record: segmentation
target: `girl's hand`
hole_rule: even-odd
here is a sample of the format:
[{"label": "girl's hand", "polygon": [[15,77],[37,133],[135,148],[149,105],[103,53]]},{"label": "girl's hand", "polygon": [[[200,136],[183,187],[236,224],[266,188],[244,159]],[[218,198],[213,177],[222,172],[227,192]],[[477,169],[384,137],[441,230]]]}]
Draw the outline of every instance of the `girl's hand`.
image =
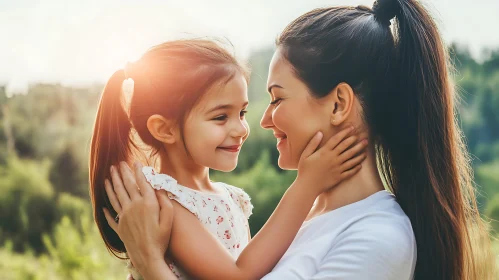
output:
[{"label": "girl's hand", "polygon": [[110,214],[109,209],[103,209],[108,223],[124,243],[127,252],[134,266],[143,274],[148,266],[154,263],[164,262],[164,256],[169,242],[173,218],[173,206],[165,191],[155,191],[146,180],[142,172],[142,167],[138,162],[134,166],[135,175],[130,169],[126,163],[122,162],[118,171],[116,167],[112,166],[111,169],[112,185],[107,179],[105,183],[106,191],[110,201],[119,218],[117,221]]},{"label": "girl's hand", "polygon": [[320,149],[316,150],[322,139],[322,133],[318,132],[310,141],[302,153],[298,166],[298,175],[296,180],[300,180],[319,194],[335,186],[340,182],[356,174],[361,168],[361,163],[366,157],[365,149],[367,145],[367,139],[358,142],[359,136],[351,135],[354,130],[354,127],[348,127],[330,138]]}]

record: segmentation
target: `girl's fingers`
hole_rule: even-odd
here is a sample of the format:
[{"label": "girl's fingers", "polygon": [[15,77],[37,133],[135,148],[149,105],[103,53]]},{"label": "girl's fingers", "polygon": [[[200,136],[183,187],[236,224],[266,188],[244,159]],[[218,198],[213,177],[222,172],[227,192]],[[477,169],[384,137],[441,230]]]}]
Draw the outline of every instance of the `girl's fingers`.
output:
[{"label": "girl's fingers", "polygon": [[110,211],[106,208],[103,208],[103,211],[106,219],[110,227],[117,233],[118,233],[118,224],[114,219],[109,212]]},{"label": "girl's fingers", "polygon": [[141,193],[144,197],[151,197],[151,199],[154,195],[154,191],[150,184],[146,179],[145,175],[142,171],[142,164],[138,162],[135,162],[134,167],[135,178]]},{"label": "girl's fingers", "polygon": [[115,166],[111,166],[111,173],[112,183],[114,191],[116,194],[119,201],[119,203],[121,207],[125,207],[129,202],[130,204],[130,198],[127,191],[124,186],[120,176]]},{"label": "girl's fingers", "polygon": [[[340,162],[344,162],[350,159],[361,152],[363,150],[364,150],[367,145],[367,139],[365,139],[361,141],[354,146],[347,150],[339,154],[338,159],[339,157]],[[357,139],[354,140],[357,141]]]},{"label": "girl's fingers", "polygon": [[353,126],[350,126],[342,130],[330,138],[324,146],[326,149],[331,150],[335,149],[342,141],[344,139],[349,135],[350,135],[354,128]]},{"label": "girl's fingers", "polygon": [[120,212],[121,214],[121,206],[117,197],[109,180],[106,179],[105,182],[105,189],[110,202],[115,212],[119,214]]},{"label": "girl's fingers", "polygon": [[122,180],[131,200],[135,199],[136,198],[141,197],[141,190],[137,184],[137,182],[134,174],[130,168],[129,168],[128,164],[124,162],[120,162],[120,168],[119,168]]},{"label": "girl's fingers", "polygon": [[341,174],[341,180],[349,178],[355,174],[361,169],[362,165],[358,165],[353,168],[342,173]]},{"label": "girl's fingers", "polygon": [[302,153],[301,158],[306,158],[313,154],[319,145],[321,141],[323,136],[322,131],[321,133],[320,131],[316,133],[309,142]]},{"label": "girl's fingers", "polygon": [[334,151],[336,155],[340,155],[343,153],[356,142],[357,142],[358,138],[358,136],[350,136],[337,145],[333,150]]},{"label": "girl's fingers", "polygon": [[363,153],[362,154],[355,157],[346,161],[346,162],[341,165],[342,169],[346,171],[351,169],[358,165],[364,161],[366,157],[366,155],[367,154]]}]

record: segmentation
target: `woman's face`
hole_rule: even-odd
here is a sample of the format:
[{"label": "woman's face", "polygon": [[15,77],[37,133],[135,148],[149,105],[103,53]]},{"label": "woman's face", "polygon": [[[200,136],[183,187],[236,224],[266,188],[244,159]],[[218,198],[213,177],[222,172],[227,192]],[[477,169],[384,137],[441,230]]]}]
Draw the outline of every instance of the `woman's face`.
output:
[{"label": "woman's face", "polygon": [[304,149],[312,137],[319,131],[325,132],[331,128],[330,118],[327,97],[323,99],[317,99],[310,95],[308,87],[294,75],[292,67],[287,60],[283,57],[280,48],[275,53],[270,64],[267,85],[270,96],[271,102],[264,113],[260,123],[263,128],[272,130],[277,140],[277,148],[280,154],[278,161],[279,167],[283,169],[297,169],[300,157]]}]

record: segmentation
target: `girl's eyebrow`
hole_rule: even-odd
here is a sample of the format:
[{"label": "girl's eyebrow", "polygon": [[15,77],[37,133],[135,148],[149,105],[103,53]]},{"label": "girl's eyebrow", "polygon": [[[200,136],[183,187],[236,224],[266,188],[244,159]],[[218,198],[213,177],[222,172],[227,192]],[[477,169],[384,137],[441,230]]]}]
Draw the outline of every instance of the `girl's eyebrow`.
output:
[{"label": "girl's eyebrow", "polygon": [[[208,111],[207,113],[210,113],[218,110],[225,109],[231,109],[235,107],[233,104],[220,104],[216,106],[209,110]],[[241,107],[246,107],[249,103],[247,100]]]}]

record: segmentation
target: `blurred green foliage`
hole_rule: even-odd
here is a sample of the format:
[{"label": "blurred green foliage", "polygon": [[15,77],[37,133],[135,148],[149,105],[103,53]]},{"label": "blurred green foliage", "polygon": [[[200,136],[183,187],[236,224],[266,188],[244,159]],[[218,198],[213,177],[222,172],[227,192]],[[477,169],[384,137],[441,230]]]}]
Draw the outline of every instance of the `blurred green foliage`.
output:
[{"label": "blurred green foliage", "polygon": [[[34,84],[24,93],[6,97],[5,87],[0,87],[0,271],[1,279],[124,279],[127,273],[123,262],[117,260],[108,253],[92,219],[88,191],[88,179],[87,160],[92,127],[102,85],[97,85],[80,88],[67,87],[57,84]],[[473,59],[467,50],[453,45],[451,49],[451,58],[457,70],[454,75],[462,101],[458,106],[460,122],[466,137],[468,147],[472,155],[480,209],[482,213],[492,219],[490,223],[495,232],[499,232],[499,195],[499,51],[491,51],[481,63]],[[269,101],[265,86],[272,49],[264,49],[253,53],[249,61],[253,70],[249,90],[250,107],[247,117],[252,131],[241,153],[237,169],[230,173],[212,172],[212,178],[243,188],[250,194],[255,207],[250,222],[252,235],[258,231],[272,212],[284,192],[294,179],[296,172],[282,171],[277,166],[278,153],[275,147],[276,141],[271,132],[261,129],[259,125],[260,118]],[[493,247],[499,254],[499,243],[494,243]]]}]

